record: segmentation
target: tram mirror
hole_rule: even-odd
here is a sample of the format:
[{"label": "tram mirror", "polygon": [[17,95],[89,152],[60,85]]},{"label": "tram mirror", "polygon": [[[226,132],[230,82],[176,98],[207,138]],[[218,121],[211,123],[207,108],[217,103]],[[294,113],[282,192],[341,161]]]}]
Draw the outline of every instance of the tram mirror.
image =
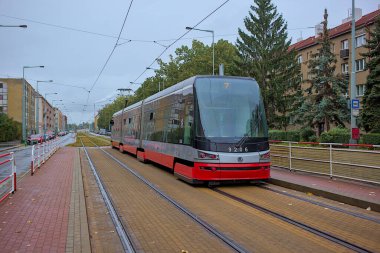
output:
[{"label": "tram mirror", "polygon": [[110,121],[110,125],[113,126],[114,124],[114,120],[111,119]]}]

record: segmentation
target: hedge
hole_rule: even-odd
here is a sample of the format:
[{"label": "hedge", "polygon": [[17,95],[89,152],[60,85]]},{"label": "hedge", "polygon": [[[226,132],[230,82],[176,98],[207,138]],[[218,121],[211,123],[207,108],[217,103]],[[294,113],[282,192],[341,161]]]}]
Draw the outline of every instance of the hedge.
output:
[{"label": "hedge", "polygon": [[380,134],[378,133],[374,133],[372,134],[368,134],[362,135],[362,139],[363,143],[367,144],[380,145]]},{"label": "hedge", "polygon": [[272,140],[290,141],[299,142],[300,140],[300,132],[298,131],[288,131],[274,130],[270,130],[269,133],[269,139]]},{"label": "hedge", "polygon": [[334,128],[327,132],[323,132],[320,137],[320,142],[327,143],[349,143],[351,135],[350,134],[348,129],[342,128]]}]

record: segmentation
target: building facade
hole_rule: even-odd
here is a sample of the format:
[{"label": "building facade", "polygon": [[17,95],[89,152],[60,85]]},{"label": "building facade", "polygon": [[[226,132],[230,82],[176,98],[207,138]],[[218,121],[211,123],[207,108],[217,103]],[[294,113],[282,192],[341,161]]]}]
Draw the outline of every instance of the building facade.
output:
[{"label": "building facade", "polygon": [[[23,86],[23,79],[7,78],[0,78],[0,113],[7,113],[8,117],[18,122],[22,123],[22,108]],[[26,92],[26,103],[25,107],[26,119],[26,130],[27,136],[36,132],[35,109],[35,101],[37,94],[32,86],[25,80]]]},{"label": "building facade", "polygon": [[[342,24],[336,27],[329,29],[329,34],[331,45],[331,50],[334,54],[337,60],[335,70],[335,74],[344,74],[347,78],[348,93],[345,97],[350,98],[350,74],[353,66],[356,75],[356,84],[355,97],[361,99],[364,94],[366,88],[365,85],[369,71],[365,69],[367,60],[362,54],[369,52],[364,46],[369,38],[369,31],[373,31],[375,19],[380,17],[380,9],[363,16],[362,15],[361,9],[355,9],[355,52],[355,65],[352,66],[351,61],[351,17],[342,20]],[[319,40],[320,33],[322,32],[323,27],[320,23],[315,30],[316,35],[300,41],[290,46],[290,49],[295,49],[298,53],[298,61],[301,65],[302,79],[305,80],[310,79],[308,65],[310,60],[318,51],[321,47]],[[303,88],[309,87],[308,86],[307,82],[303,84]]]},{"label": "building facade", "polygon": [[[50,103],[42,96],[36,92],[30,83],[25,80],[26,90],[26,130],[27,136],[37,133],[46,133],[50,134],[54,133],[56,129],[66,129],[67,120],[60,110],[52,107]],[[22,90],[23,84],[23,80],[14,78],[0,78],[0,113],[4,113],[8,115],[8,117],[18,122],[22,123],[22,98],[23,94]],[[59,115],[60,119],[56,121],[55,114]],[[38,110],[37,109],[37,103],[39,103]]]}]

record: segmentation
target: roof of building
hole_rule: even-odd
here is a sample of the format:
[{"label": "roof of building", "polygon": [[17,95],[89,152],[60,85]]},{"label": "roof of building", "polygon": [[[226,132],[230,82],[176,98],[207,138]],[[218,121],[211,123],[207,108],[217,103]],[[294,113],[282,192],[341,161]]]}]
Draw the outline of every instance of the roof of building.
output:
[{"label": "roof of building", "polygon": [[[367,14],[363,16],[358,20],[356,21],[355,26],[357,28],[361,28],[362,26],[366,26],[373,23],[378,16],[380,16],[380,9],[379,9],[375,11]],[[351,23],[350,21],[342,24],[333,28],[329,29],[329,34],[330,38],[333,38],[349,32],[351,31]],[[291,45],[289,48],[291,50],[293,49],[298,50],[309,47],[317,43],[315,36],[312,36],[308,38]]]}]

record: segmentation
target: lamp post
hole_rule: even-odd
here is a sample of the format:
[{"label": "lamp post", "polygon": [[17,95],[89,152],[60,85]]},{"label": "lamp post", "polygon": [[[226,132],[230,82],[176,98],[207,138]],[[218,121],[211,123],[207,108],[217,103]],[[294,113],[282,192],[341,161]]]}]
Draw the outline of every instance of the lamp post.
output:
[{"label": "lamp post", "polygon": [[39,97],[40,99],[39,91],[38,86],[39,88],[38,84],[44,82],[48,83],[49,82],[53,82],[53,80],[43,80],[41,81],[36,81],[37,83],[37,93],[38,95],[36,99],[37,99],[37,105],[36,112],[37,110],[36,125],[36,133],[39,134],[39,127],[40,129],[39,120]]},{"label": "lamp post", "polygon": [[26,93],[25,75],[25,69],[30,68],[44,68],[44,66],[23,66],[23,74],[22,93],[22,139],[25,144],[26,140],[26,133],[27,127],[26,110],[26,97],[27,91]]},{"label": "lamp post", "polygon": [[356,137],[354,140],[354,129],[358,134],[358,129],[356,125],[356,118],[354,115],[353,100],[356,99],[356,72],[355,55],[356,57],[355,48],[355,0],[352,0],[352,13],[351,34],[351,75],[350,96],[350,118],[351,136],[350,143],[352,144],[356,144],[357,142]]},{"label": "lamp post", "polygon": [[213,75],[215,75],[215,58],[214,43],[214,31],[212,30],[199,29],[191,27],[186,27],[187,30],[194,30],[206,32],[212,33],[212,45],[213,51],[212,55],[213,59]]},{"label": "lamp post", "polygon": [[3,27],[12,28],[10,27],[14,28],[12,27],[21,28],[27,28],[27,25],[0,25],[0,27]]}]

